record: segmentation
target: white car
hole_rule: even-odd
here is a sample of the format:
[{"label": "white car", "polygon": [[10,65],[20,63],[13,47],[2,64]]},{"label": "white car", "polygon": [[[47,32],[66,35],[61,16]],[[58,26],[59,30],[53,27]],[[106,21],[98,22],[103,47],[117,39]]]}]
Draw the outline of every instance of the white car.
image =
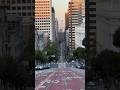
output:
[{"label": "white car", "polygon": [[44,67],[42,65],[38,65],[34,68],[37,70],[42,70]]}]

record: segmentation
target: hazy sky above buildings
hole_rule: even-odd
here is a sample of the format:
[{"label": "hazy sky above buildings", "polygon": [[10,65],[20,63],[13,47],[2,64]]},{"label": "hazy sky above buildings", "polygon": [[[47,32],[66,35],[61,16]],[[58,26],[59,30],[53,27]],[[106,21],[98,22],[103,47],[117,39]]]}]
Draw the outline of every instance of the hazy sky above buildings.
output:
[{"label": "hazy sky above buildings", "polygon": [[[59,27],[61,27],[62,26],[61,23],[62,25],[62,21],[63,19],[63,23],[64,25],[65,16],[65,12],[66,12],[68,8],[68,4],[69,0],[52,0],[52,6],[54,7],[56,16],[59,22]],[[64,27],[65,26],[63,26],[63,27]]]}]

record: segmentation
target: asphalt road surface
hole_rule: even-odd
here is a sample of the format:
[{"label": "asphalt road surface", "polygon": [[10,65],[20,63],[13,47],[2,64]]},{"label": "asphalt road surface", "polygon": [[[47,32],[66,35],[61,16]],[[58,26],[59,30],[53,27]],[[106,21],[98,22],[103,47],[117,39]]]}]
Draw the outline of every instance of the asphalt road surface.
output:
[{"label": "asphalt road surface", "polygon": [[50,70],[41,72],[38,72],[35,76],[35,90],[85,90],[85,71],[80,69],[70,68],[56,68],[55,70],[51,70],[50,72]]}]

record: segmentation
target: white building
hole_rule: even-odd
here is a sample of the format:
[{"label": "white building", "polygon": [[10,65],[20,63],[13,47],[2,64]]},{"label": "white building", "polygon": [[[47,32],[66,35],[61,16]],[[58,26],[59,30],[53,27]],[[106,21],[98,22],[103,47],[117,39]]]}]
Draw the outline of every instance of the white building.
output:
[{"label": "white building", "polygon": [[52,7],[51,9],[52,5],[52,0],[35,0],[35,28],[37,29],[41,32],[48,33],[49,34],[49,38],[52,42],[53,41],[53,37],[52,34],[53,36],[52,27]]},{"label": "white building", "polygon": [[98,2],[97,0],[97,11],[96,9],[97,13],[97,26],[96,37],[97,53],[99,53],[103,50],[106,49],[115,50],[113,51],[118,51],[118,48],[114,47],[113,44],[113,35],[117,29],[119,26],[120,28],[120,19],[119,21],[120,17],[120,0],[105,0],[104,2],[99,0]]},{"label": "white building", "polygon": [[83,18],[83,23],[79,26],[75,26],[75,49],[79,47],[85,48],[84,47],[84,45],[83,47],[82,42],[85,37],[85,18]]}]

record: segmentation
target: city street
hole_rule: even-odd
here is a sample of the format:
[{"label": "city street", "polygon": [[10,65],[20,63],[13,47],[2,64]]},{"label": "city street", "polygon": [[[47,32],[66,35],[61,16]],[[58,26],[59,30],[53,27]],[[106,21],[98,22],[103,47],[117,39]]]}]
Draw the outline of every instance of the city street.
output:
[{"label": "city street", "polygon": [[85,90],[85,71],[80,69],[72,68],[59,68],[52,70],[53,69],[49,70],[46,70],[38,72],[40,71],[37,71],[35,79],[35,90]]},{"label": "city street", "polygon": [[[39,70],[35,72],[35,90],[85,90],[85,70],[83,69],[78,69],[74,67],[73,68],[70,64],[69,66],[68,63],[65,63],[64,49],[65,47],[64,48],[64,43],[63,41],[60,45],[60,53],[61,53],[58,63],[56,63],[50,66],[51,68],[49,69]],[[55,67],[52,66],[57,66]]]}]

